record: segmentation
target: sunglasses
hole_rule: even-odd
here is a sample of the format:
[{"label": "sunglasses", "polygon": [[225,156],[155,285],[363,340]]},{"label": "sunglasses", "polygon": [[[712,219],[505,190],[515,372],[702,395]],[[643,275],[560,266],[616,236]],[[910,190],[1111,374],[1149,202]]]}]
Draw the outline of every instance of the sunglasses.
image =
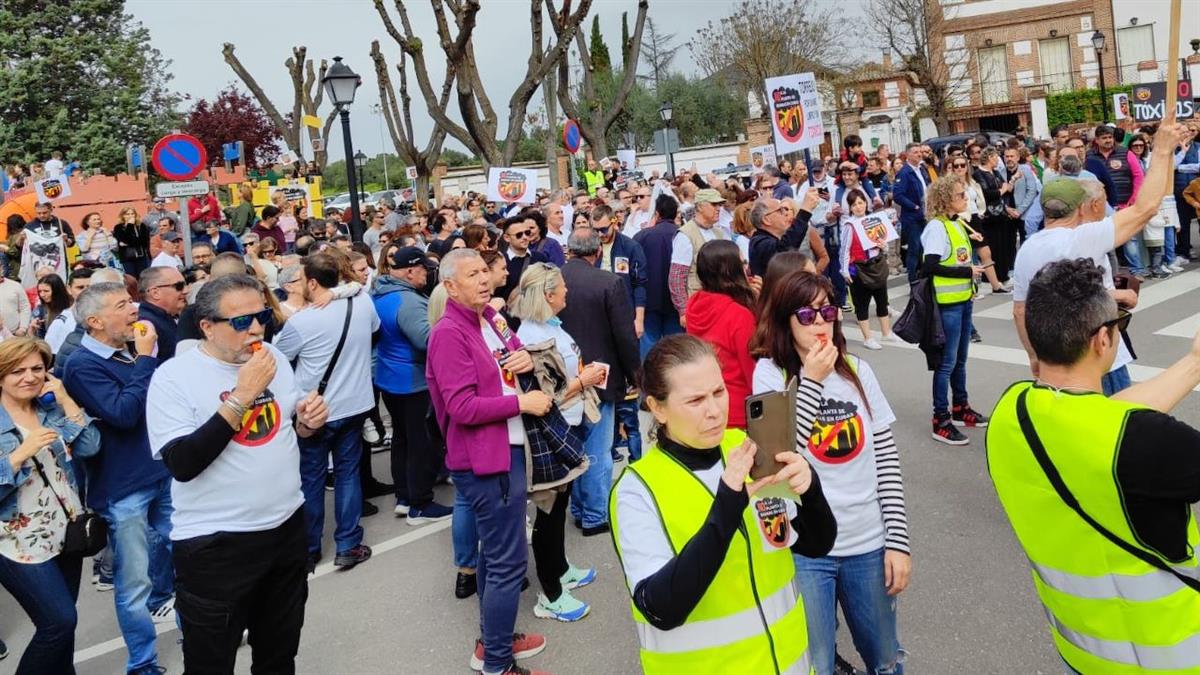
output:
[{"label": "sunglasses", "polygon": [[967,168],[968,164],[966,163],[955,163],[951,166],[956,169],[962,169]]},{"label": "sunglasses", "polygon": [[1146,147],[1144,143],[1134,143],[1130,145],[1131,150],[1133,148],[1142,148]]},{"label": "sunglasses", "polygon": [[839,311],[839,307],[831,304],[827,304],[817,309],[807,307],[803,307],[795,311],[794,313],[801,326],[809,326],[814,324],[818,315],[822,318],[825,323],[834,323],[838,317]]},{"label": "sunglasses", "polygon": [[613,227],[611,225],[602,227],[593,225],[591,229],[598,235],[602,236],[606,236],[610,231]]},{"label": "sunglasses", "polygon": [[270,325],[273,321],[273,312],[269,307],[258,312],[229,318],[215,317],[211,320],[215,323],[222,323],[227,322],[233,330],[240,333],[248,331],[256,320],[261,326],[266,327]]},{"label": "sunglasses", "polygon": [[509,236],[516,239],[522,239],[532,237],[533,233],[530,231],[520,231],[509,234]]},{"label": "sunglasses", "polygon": [[1126,310],[1118,310],[1118,316],[1101,324],[1094,332],[1097,332],[1115,325],[1120,333],[1127,330],[1132,318],[1132,314]]},{"label": "sunglasses", "polygon": [[186,286],[186,281],[180,281],[172,284],[163,284],[152,287],[155,288],[173,288],[177,291],[183,291]]}]

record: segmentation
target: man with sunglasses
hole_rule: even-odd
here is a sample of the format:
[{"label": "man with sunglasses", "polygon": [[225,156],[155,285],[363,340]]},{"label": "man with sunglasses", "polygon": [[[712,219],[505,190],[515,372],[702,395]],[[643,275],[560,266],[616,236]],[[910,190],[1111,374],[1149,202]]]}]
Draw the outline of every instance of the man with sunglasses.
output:
[{"label": "man with sunglasses", "polygon": [[1197,530],[1192,508],[1200,499],[1200,432],[1168,414],[1200,383],[1200,335],[1196,336],[1187,355],[1155,377],[1108,398],[1101,393],[1102,377],[1110,371],[1131,315],[1119,309],[1104,282],[1108,272],[1087,259],[1055,261],[1041,270],[1030,283],[1025,316],[1029,342],[1040,364],[1036,381],[1016,383],[1000,398],[987,433],[987,464],[995,490],[1028,560],[1055,647],[1071,673],[1188,672],[1200,668],[1200,628],[1195,618],[1200,615],[1200,565],[1191,535]]},{"label": "man with sunglasses", "polygon": [[624,225],[623,234],[631,238],[636,236],[640,231],[652,223],[654,210],[651,198],[652,191],[649,185],[639,182],[634,191],[630,213]]},{"label": "man with sunglasses", "polygon": [[506,301],[514,288],[519,284],[521,275],[529,264],[540,262],[551,262],[544,253],[530,249],[531,244],[537,239],[538,227],[534,219],[519,215],[499,223],[503,232],[504,250],[508,273],[505,286],[498,290],[496,296]]},{"label": "man with sunglasses", "polygon": [[619,221],[608,205],[600,205],[593,208],[589,214],[589,218],[592,229],[600,238],[601,246],[601,253],[596,262],[596,266],[615,274],[623,280],[631,306],[634,307],[634,328],[636,337],[640,339],[644,333],[644,323],[646,303],[646,260],[644,251],[639,243],[619,231]]},{"label": "man with sunglasses", "polygon": [[176,350],[178,318],[187,304],[186,283],[181,272],[175,267],[151,267],[143,271],[138,281],[138,286],[141,299],[138,308],[138,315],[140,320],[153,324],[158,337],[157,348],[157,357],[161,363],[175,356]]}]

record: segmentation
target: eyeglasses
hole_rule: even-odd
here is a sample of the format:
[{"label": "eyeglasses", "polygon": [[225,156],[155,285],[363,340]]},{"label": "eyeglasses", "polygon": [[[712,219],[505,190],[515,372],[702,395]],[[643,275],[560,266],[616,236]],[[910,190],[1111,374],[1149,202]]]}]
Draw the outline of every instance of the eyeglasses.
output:
[{"label": "eyeglasses", "polygon": [[515,239],[522,239],[534,236],[532,231],[520,231],[518,232],[512,232],[509,236]]},{"label": "eyeglasses", "polygon": [[221,317],[215,317],[211,320],[215,323],[228,323],[232,329],[239,333],[248,331],[255,321],[265,328],[273,323],[273,312],[269,307],[258,312],[239,316],[225,318]]},{"label": "eyeglasses", "polygon": [[1146,147],[1144,143],[1133,143],[1129,145],[1130,149],[1137,148],[1142,148]]},{"label": "eyeglasses", "polygon": [[827,304],[817,309],[810,307],[803,307],[793,312],[801,326],[809,326],[814,324],[818,315],[822,318],[825,323],[833,323],[838,317],[839,307],[831,304]]},{"label": "eyeglasses", "polygon": [[1105,322],[1095,329],[1094,333],[1112,326],[1117,326],[1119,332],[1123,332],[1127,330],[1132,318],[1132,314],[1126,310],[1119,310],[1116,317]]},{"label": "eyeglasses", "polygon": [[173,288],[177,291],[182,292],[186,287],[186,281],[180,281],[170,284],[163,284],[152,287],[153,289],[162,288]]},{"label": "eyeglasses", "polygon": [[967,168],[968,164],[964,162],[965,163],[959,163],[957,162],[953,164],[952,163],[952,167],[956,169],[963,169]]}]

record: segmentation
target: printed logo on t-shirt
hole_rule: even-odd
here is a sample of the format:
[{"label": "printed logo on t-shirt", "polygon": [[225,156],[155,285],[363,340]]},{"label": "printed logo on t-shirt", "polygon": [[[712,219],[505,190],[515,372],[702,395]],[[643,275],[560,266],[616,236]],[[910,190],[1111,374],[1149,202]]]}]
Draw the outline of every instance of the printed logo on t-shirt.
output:
[{"label": "printed logo on t-shirt", "polygon": [[502,377],[502,381],[505,386],[511,389],[516,389],[516,380],[515,375],[501,365],[500,361],[511,352],[499,349],[493,349],[492,354],[493,358],[497,361]]},{"label": "printed logo on t-shirt", "polygon": [[765,498],[755,501],[753,505],[764,542],[764,550],[768,552],[788,547],[790,535],[790,523],[787,517],[786,503],[780,498]]},{"label": "printed logo on t-shirt", "polygon": [[809,450],[815,459],[826,464],[845,464],[859,455],[865,444],[864,423],[858,408],[854,403],[832,399],[826,399],[814,422],[812,434],[809,441]]},{"label": "printed logo on t-shirt", "polygon": [[505,342],[511,340],[512,335],[506,320],[501,315],[496,315],[493,320],[493,324]]},{"label": "printed logo on t-shirt", "polygon": [[[243,416],[240,429],[233,437],[233,442],[250,447],[257,447],[269,443],[277,434],[281,425],[281,413],[279,405],[272,393],[267,389],[250,405],[247,411]],[[222,392],[220,397],[223,402],[231,392]]]},{"label": "printed logo on t-shirt", "polygon": [[614,272],[618,274],[629,274],[630,268],[629,259],[626,257],[616,257],[614,260]]}]

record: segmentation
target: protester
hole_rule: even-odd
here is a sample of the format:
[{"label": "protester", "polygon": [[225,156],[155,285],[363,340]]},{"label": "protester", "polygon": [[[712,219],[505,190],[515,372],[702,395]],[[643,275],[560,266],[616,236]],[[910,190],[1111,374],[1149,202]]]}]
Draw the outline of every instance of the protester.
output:
[{"label": "protester", "polygon": [[74,330],[76,324],[73,315],[69,310],[73,303],[73,298],[63,281],[55,274],[50,274],[39,281],[37,286],[41,318],[37,320],[40,325],[38,332],[46,341],[52,352],[56,352],[68,334]]},{"label": "protester", "polygon": [[668,282],[672,302],[679,316],[684,319],[680,325],[686,325],[686,309],[688,298],[701,288],[696,269],[696,261],[700,248],[708,241],[729,239],[727,231],[716,227],[724,199],[718,191],[712,188],[696,191],[694,217],[683,225],[673,237]]},{"label": "protester", "polygon": [[642,247],[646,258],[646,302],[644,331],[639,344],[640,353],[643,358],[654,344],[663,336],[682,332],[678,312],[672,298],[669,281],[673,251],[673,241],[679,231],[675,223],[678,213],[678,202],[668,194],[658,196],[654,206],[654,225],[639,231],[634,237],[634,241]]},{"label": "protester", "polygon": [[596,263],[600,268],[618,275],[624,282],[630,304],[634,309],[634,330],[636,337],[640,339],[644,333],[645,321],[647,274],[646,258],[642,247],[630,237],[620,232],[620,227],[611,208],[605,204],[593,208],[589,213],[589,226],[601,239],[601,256]]},{"label": "protester", "polygon": [[1003,164],[999,167],[1007,181],[1014,186],[1010,195],[1013,201],[1013,208],[1007,214],[1014,219],[1022,221],[1024,226],[1019,232],[1021,242],[1042,227],[1043,216],[1038,198],[1041,190],[1041,183],[1037,178],[1029,164],[1021,162],[1025,150],[1009,148],[1004,151]]},{"label": "protester", "polygon": [[[12,281],[5,278],[0,278],[0,323],[5,331],[12,335],[25,335],[29,330],[32,324],[32,308],[29,296],[18,282]],[[35,280],[35,284],[41,282]]]},{"label": "protester", "polygon": [[85,215],[81,223],[82,230],[77,240],[79,249],[82,259],[108,265],[113,257],[113,249],[117,247],[114,238],[104,228],[100,214],[94,212]]},{"label": "protester", "polygon": [[957,177],[963,182],[968,208],[964,211],[957,214],[959,220],[969,232],[975,251],[979,256],[985,276],[990,285],[992,294],[1007,294],[1011,292],[998,279],[991,255],[991,251],[985,236],[981,231],[983,219],[986,213],[986,200],[984,196],[983,189],[975,179],[968,160],[964,157],[958,157],[949,162],[949,174]]},{"label": "protester", "polygon": [[536,222],[532,217],[525,217],[519,215],[499,223],[505,243],[504,254],[507,260],[507,283],[498,291],[497,296],[507,302],[512,290],[515,289],[525,268],[534,263],[541,262],[549,262],[549,258],[543,253],[531,250],[532,242],[536,239],[538,230]]},{"label": "protester", "polygon": [[[166,200],[163,198],[156,197],[151,200],[150,206],[145,216],[141,220],[141,224],[147,232],[153,232],[157,231],[161,222],[164,218],[169,220],[172,228],[182,233],[179,229],[179,216],[174,212],[166,209]],[[118,219],[119,223],[125,223],[123,210]],[[130,207],[128,210],[133,211]]]},{"label": "protester", "polygon": [[253,203],[254,199],[254,192],[252,186],[244,185],[238,190],[239,202],[229,213],[229,230],[237,237],[242,237],[253,225],[257,219],[256,209]]},{"label": "protester", "polygon": [[921,240],[927,219],[925,208],[926,192],[931,182],[927,167],[922,162],[918,143],[909,143],[905,149],[906,163],[897,171],[892,194],[894,203],[899,206],[901,234],[903,244],[906,251],[904,259],[910,285],[916,280],[922,259]]},{"label": "protester", "polygon": [[[710,672],[716,662],[742,672],[811,673],[804,603],[795,595],[793,553],[813,557],[826,556],[834,542],[838,526],[823,495],[821,481],[799,453],[781,452],[774,458],[786,466],[774,475],[750,482],[756,448],[739,429],[727,429],[728,397],[719,362],[707,343],[692,336],[668,336],[659,341],[646,357],[641,386],[657,427],[655,446],[622,473],[610,496],[614,541],[632,602],[633,619],[638,628],[641,668],[648,674]],[[761,498],[754,495],[768,485],[791,491],[804,499]]]},{"label": "protester", "polygon": [[181,270],[184,266],[184,262],[182,258],[183,250],[183,244],[179,235],[172,230],[160,236],[162,243],[162,250],[155,256],[149,267],[166,267]]},{"label": "protester", "polygon": [[20,234],[23,240],[20,257],[21,264],[19,277],[22,288],[33,288],[36,283],[36,272],[44,266],[48,266],[61,277],[66,276],[67,262],[67,250],[77,244],[70,225],[53,214],[53,205],[46,202],[38,202],[34,208],[34,219],[26,223]]},{"label": "protester", "polygon": [[821,235],[810,224],[813,213],[821,199],[817,188],[810,188],[805,194],[804,200],[790,223],[783,210],[783,205],[772,198],[756,200],[750,214],[750,220],[755,230],[749,245],[749,269],[751,274],[760,277],[764,275],[771,260],[775,255],[783,251],[796,250],[815,260],[818,270],[824,270],[830,260]]},{"label": "protester", "polygon": [[[17,673],[75,673],[73,662],[77,618],[76,607],[82,567],[82,554],[63,550],[68,522],[83,513],[76,461],[95,456],[101,440],[92,420],[67,393],[60,382],[49,373],[52,354],[45,342],[28,337],[0,341],[0,522],[27,522],[23,529],[0,529],[0,583],[26,612],[36,629],[17,666]],[[38,402],[39,397],[53,392],[56,401],[48,405]]]},{"label": "protester", "polygon": [[[868,196],[860,190],[852,189],[847,195],[848,213],[842,219],[840,240],[842,244],[839,265],[840,275],[849,288],[856,320],[863,336],[863,347],[877,351],[882,348],[881,343],[872,337],[869,322],[869,307],[871,300],[875,302],[882,340],[890,344],[899,344],[900,340],[891,332],[887,280],[889,272],[883,245],[859,234],[868,211]],[[882,211],[876,218],[887,218]]]},{"label": "protester", "polygon": [[156,356],[161,364],[175,355],[177,339],[177,324],[179,316],[187,304],[186,283],[179,269],[168,267],[152,267],[144,271],[138,281],[138,287],[141,297],[138,309],[139,319],[153,324],[158,337]]},{"label": "protester", "polygon": [[280,209],[272,204],[262,208],[261,218],[249,231],[259,236],[260,240],[269,237],[275,240],[278,250],[288,250],[286,236],[279,224],[280,216]]},{"label": "protester", "polygon": [[314,391],[305,394],[282,352],[263,342],[264,330],[272,319],[259,282],[243,274],[223,276],[206,283],[197,300],[197,316],[203,336],[199,346],[163,365],[152,377],[147,415],[151,451],[170,473],[175,506],[172,533],[185,671],[190,672],[232,672],[243,631],[248,629],[254,671],[294,672],[306,599],[306,543],[297,438],[319,432],[328,412],[322,397]]}]

